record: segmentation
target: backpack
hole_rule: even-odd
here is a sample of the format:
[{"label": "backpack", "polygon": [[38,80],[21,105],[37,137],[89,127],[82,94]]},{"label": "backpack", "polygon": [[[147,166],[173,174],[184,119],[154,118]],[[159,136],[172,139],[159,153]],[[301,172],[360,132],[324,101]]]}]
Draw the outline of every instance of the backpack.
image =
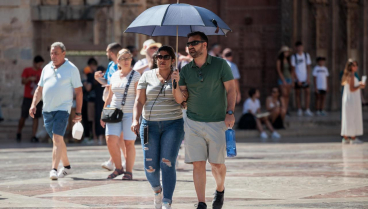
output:
[{"label": "backpack", "polygon": [[[295,61],[296,65],[298,65],[297,54],[296,52],[295,54],[293,54]],[[305,58],[305,63],[308,63],[307,62],[307,54],[308,53],[304,52]],[[307,65],[308,64],[306,64],[306,65]]]}]

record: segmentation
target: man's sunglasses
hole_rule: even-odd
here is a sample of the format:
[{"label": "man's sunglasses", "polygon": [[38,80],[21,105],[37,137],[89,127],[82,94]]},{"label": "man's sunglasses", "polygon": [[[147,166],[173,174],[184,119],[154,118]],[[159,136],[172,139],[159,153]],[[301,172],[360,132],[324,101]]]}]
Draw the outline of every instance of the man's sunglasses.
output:
[{"label": "man's sunglasses", "polygon": [[205,41],[194,41],[186,43],[186,45],[188,48],[191,44],[191,46],[195,46],[199,44],[200,43],[207,42]]},{"label": "man's sunglasses", "polygon": [[161,59],[166,60],[170,60],[171,58],[171,56],[169,55],[157,55],[156,58],[157,59],[163,60]]}]

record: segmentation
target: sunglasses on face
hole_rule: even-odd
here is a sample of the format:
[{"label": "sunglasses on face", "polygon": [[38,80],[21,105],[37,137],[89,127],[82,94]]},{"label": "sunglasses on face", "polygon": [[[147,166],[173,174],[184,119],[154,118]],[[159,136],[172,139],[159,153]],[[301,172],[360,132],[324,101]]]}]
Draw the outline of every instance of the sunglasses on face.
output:
[{"label": "sunglasses on face", "polygon": [[188,42],[186,45],[188,48],[191,44],[191,46],[195,46],[199,44],[200,43],[206,42],[204,41],[191,41],[193,42]]},{"label": "sunglasses on face", "polygon": [[162,60],[162,59],[165,60],[170,60],[171,56],[169,55],[157,55],[156,58]]}]

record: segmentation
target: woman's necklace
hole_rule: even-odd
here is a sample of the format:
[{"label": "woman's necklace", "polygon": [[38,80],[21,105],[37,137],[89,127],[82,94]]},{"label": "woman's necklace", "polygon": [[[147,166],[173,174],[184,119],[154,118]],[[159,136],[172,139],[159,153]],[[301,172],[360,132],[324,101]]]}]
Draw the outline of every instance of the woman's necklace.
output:
[{"label": "woman's necklace", "polygon": [[170,72],[165,81],[164,77],[160,74],[159,69],[157,69],[157,75],[158,75],[162,78],[164,82],[162,83],[166,83],[167,81],[167,79],[168,81],[172,73],[172,70],[170,70]]}]

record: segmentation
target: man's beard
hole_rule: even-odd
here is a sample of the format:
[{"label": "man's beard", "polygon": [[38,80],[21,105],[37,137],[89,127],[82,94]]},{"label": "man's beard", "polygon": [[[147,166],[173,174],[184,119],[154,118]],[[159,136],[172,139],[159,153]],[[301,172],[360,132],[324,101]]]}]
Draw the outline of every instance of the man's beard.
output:
[{"label": "man's beard", "polygon": [[203,53],[203,46],[201,46],[201,47],[198,51],[194,51],[194,52],[190,50],[189,51],[190,55],[194,58],[196,58],[202,55]]}]

